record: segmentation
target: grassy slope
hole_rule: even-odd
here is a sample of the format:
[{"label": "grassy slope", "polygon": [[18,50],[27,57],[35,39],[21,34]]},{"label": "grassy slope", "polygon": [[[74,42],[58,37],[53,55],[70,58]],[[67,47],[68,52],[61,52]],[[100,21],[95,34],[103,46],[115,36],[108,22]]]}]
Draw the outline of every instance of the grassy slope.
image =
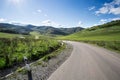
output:
[{"label": "grassy slope", "polygon": [[[81,31],[74,34],[68,36],[58,37],[58,39],[70,40],[81,41],[89,43],[98,44],[96,45],[102,46],[106,48],[113,49],[111,50],[116,50],[120,52],[120,21],[115,23],[113,21],[114,25],[108,25],[112,23],[113,22],[109,23],[105,24],[106,25],[97,26],[87,29]],[[106,26],[107,24],[107,28]]]},{"label": "grassy slope", "polygon": [[120,41],[120,26],[114,26],[107,28],[103,28],[95,30],[90,31],[88,30],[84,30],[80,32],[67,36],[61,37],[59,39],[75,40],[90,40],[94,41],[92,40],[102,41],[100,40],[105,41]]},{"label": "grassy slope", "polygon": [[0,32],[0,38],[11,38],[20,37],[21,35],[20,34],[16,34],[4,33]]}]

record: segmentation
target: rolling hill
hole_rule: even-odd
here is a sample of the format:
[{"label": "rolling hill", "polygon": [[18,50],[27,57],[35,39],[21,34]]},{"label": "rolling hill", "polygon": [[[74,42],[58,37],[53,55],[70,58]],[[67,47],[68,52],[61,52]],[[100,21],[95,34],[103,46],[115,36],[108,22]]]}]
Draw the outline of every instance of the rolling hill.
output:
[{"label": "rolling hill", "polygon": [[30,30],[31,32],[32,30],[23,26],[10,24],[6,23],[0,23],[0,32],[10,33],[19,34],[29,34]]},{"label": "rolling hill", "polygon": [[27,25],[20,25],[12,24],[4,23],[0,23],[0,32],[8,33],[21,34],[28,34],[33,31],[36,31],[43,35],[66,35],[71,34],[82,30],[85,29],[80,27],[66,28],[57,28],[50,26],[41,26]]},{"label": "rolling hill", "polygon": [[98,40],[102,41],[100,40],[107,41],[105,40],[110,41],[120,41],[120,20],[116,20],[118,21],[113,21],[105,24],[96,26],[89,28],[83,30],[73,34],[66,36],[60,37],[60,39],[69,39],[72,40],[70,39],[75,40],[96,40],[100,41]]},{"label": "rolling hill", "polygon": [[94,26],[90,28],[85,29],[76,33],[66,36],[60,37],[57,38],[59,39],[68,40],[81,41],[89,43],[97,44],[97,45],[105,47],[111,49],[116,50],[120,52],[120,20],[116,20],[116,21],[109,22],[102,25]]}]

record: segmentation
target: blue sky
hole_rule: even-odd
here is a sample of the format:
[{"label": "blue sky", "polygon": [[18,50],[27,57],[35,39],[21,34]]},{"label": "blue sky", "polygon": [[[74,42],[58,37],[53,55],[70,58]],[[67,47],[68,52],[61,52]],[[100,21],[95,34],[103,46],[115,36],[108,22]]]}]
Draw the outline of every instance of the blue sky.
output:
[{"label": "blue sky", "polygon": [[30,24],[37,25],[48,25],[56,27],[74,27],[78,26],[85,27],[90,27],[94,25],[102,24],[110,21],[120,19],[120,0],[0,0],[0,22],[3,23],[3,22],[12,23]]}]

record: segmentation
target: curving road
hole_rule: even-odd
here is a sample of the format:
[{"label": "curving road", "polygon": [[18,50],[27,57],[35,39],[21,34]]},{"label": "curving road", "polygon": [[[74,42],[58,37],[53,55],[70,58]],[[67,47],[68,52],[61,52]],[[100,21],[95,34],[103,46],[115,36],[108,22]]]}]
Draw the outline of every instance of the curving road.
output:
[{"label": "curving road", "polygon": [[120,80],[120,55],[116,53],[110,51],[103,48],[93,46],[88,44],[76,42],[68,41],[66,42],[69,43],[73,45],[73,51],[71,55],[57,70],[50,76],[48,80]]}]

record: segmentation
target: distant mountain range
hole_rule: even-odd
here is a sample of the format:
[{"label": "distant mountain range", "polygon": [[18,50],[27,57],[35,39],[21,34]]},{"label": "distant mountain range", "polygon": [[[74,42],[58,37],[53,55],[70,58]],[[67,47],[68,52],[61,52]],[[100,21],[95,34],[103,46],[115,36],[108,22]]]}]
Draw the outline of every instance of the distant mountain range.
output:
[{"label": "distant mountain range", "polygon": [[27,25],[22,25],[12,24],[4,23],[0,23],[0,32],[10,33],[21,34],[28,34],[33,31],[35,31],[39,32],[44,35],[50,35],[48,34],[53,35],[67,35],[80,31],[84,29],[85,28],[80,27],[66,28],[57,28],[50,26],[41,26]]}]

